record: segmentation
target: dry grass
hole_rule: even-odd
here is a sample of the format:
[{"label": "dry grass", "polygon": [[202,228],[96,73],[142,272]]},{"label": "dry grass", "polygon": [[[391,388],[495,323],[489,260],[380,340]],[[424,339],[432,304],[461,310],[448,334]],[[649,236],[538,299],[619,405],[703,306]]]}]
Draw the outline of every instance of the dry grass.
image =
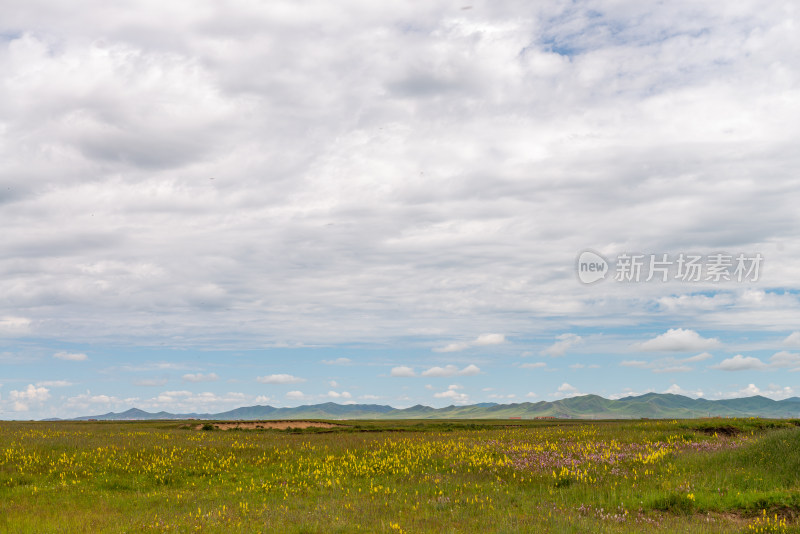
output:
[{"label": "dry grass", "polygon": [[[255,429],[277,429],[284,430],[290,428],[307,428],[311,427],[326,428],[333,428],[341,425],[331,423],[312,421],[283,420],[279,421],[250,421],[242,422],[238,421],[230,422],[217,422],[211,423],[215,429],[221,430],[244,429],[250,430]],[[202,423],[193,427],[197,430],[201,430],[206,423]]]}]

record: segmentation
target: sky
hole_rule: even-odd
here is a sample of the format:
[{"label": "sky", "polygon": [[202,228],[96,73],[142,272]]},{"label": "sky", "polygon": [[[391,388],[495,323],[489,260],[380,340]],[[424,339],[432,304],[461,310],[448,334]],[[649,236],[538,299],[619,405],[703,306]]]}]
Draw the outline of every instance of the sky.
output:
[{"label": "sky", "polygon": [[255,404],[286,406],[332,402],[406,406],[549,401],[589,393],[614,398],[659,391],[713,399],[760,395],[778,399],[800,395],[800,44],[797,5],[792,2],[484,1],[375,2],[303,0],[81,1],[6,0],[0,11],[0,419],[71,417],[137,408],[152,411],[212,413]]}]

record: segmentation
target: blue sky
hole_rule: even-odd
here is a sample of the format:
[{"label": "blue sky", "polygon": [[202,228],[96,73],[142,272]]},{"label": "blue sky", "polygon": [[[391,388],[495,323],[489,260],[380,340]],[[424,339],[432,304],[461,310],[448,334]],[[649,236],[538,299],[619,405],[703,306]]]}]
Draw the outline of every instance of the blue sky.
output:
[{"label": "blue sky", "polygon": [[[85,3],[78,8],[45,1],[9,2],[0,7],[0,373],[0,419],[68,417],[139,407],[150,411],[215,412],[253,404],[289,406],[329,401],[411,406],[551,400],[590,392],[612,398],[654,391],[717,399],[760,394],[777,399],[800,395],[800,178],[800,93],[796,12],[791,4],[735,3],[544,2],[412,3],[239,2]],[[606,262],[605,277],[588,285],[578,277],[579,254],[588,249]],[[697,280],[679,277],[677,258],[698,256],[703,270]],[[641,279],[623,278],[621,257],[638,255],[645,262]],[[761,259],[757,273],[737,279],[734,270],[738,256]],[[667,256],[666,281],[646,280],[649,262]],[[727,278],[717,280],[709,269],[715,254],[728,258]]]}]

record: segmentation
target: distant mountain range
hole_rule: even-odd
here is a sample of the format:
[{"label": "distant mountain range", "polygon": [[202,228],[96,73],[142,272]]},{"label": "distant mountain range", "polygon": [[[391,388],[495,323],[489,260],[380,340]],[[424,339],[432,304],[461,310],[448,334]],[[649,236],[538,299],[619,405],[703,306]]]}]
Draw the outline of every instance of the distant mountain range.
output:
[{"label": "distant mountain range", "polygon": [[580,396],[549,402],[545,401],[508,404],[482,403],[464,406],[450,406],[439,409],[421,405],[399,410],[388,405],[327,403],[289,408],[277,408],[270,406],[241,407],[230,411],[212,414],[200,414],[196,413],[174,414],[166,412],[150,413],[134,408],[124,412],[80,417],[73,420],[154,420],[177,419],[237,420],[302,419],[499,419],[516,418],[529,419],[540,417],[597,419],[662,418],[737,417],[800,418],[800,396],[778,401],[759,396],[721,400],[694,399],[680,395],[649,393],[612,400],[595,395]]}]

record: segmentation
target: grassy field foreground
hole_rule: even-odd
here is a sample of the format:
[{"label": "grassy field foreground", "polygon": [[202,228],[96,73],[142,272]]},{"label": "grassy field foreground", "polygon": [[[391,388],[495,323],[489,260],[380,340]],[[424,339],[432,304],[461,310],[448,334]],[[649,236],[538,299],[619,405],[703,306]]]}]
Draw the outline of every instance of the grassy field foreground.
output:
[{"label": "grassy field foreground", "polygon": [[717,419],[700,421],[556,422],[510,421],[343,422],[337,428],[265,430],[205,430],[186,422],[0,422],[0,532],[510,532],[800,532],[800,422]]}]

